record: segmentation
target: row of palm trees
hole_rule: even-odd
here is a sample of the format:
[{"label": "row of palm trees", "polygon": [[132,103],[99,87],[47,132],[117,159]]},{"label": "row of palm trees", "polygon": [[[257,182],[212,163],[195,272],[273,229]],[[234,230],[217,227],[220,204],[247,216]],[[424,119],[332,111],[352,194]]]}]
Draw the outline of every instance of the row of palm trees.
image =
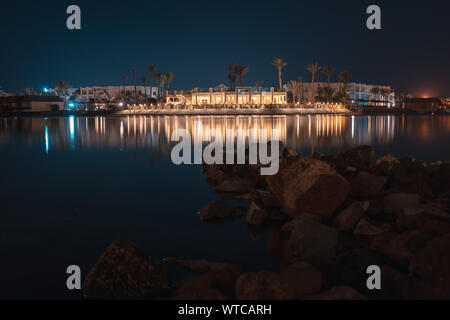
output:
[{"label": "row of palm trees", "polygon": [[[317,63],[312,63],[305,68],[311,73],[311,78],[310,101],[315,104],[316,100],[316,94],[315,85],[316,81],[320,83],[321,79],[321,75],[317,73],[320,71],[327,77],[328,86],[320,90],[322,97],[323,92],[329,102],[334,102],[331,100],[337,100],[345,98],[345,91],[344,89],[346,85],[351,78],[350,72],[346,71],[339,73],[338,78],[342,85],[341,86],[337,96],[333,96],[335,90],[331,88],[331,79],[336,70],[336,68],[332,66],[326,66],[322,67]],[[303,101],[305,91],[304,86],[304,78],[301,77],[297,80],[292,80],[288,82],[287,87],[288,91],[290,91],[293,97],[293,103],[296,103],[296,99],[299,93],[301,94],[301,101]],[[277,68],[280,88],[282,88],[282,69],[288,64],[281,58],[275,58],[272,63]]]},{"label": "row of palm trees", "polygon": [[228,72],[228,79],[230,83],[230,88],[233,89],[236,84],[238,78],[241,87],[243,83],[243,78],[248,72],[248,66],[239,65],[235,65],[233,62],[229,62],[231,63],[225,68]]},{"label": "row of palm trees", "polygon": [[[157,97],[157,101],[159,101],[161,96],[162,91],[166,82],[169,91],[170,89],[171,83],[174,77],[174,72],[164,73],[155,73],[156,67],[153,63],[152,65],[147,66],[147,70],[149,71],[150,75],[150,96],[148,99],[146,94],[147,82],[148,78],[146,76],[142,76],[140,79],[144,86],[144,98],[146,103],[152,100],[152,96],[153,88],[155,81],[158,87]],[[137,87],[136,80],[136,69],[132,68],[134,88],[135,102],[137,105],[138,99]],[[127,80],[127,76],[124,75],[122,79],[124,88],[122,92],[122,98],[126,99],[125,98],[126,94],[125,93],[125,88]]]}]

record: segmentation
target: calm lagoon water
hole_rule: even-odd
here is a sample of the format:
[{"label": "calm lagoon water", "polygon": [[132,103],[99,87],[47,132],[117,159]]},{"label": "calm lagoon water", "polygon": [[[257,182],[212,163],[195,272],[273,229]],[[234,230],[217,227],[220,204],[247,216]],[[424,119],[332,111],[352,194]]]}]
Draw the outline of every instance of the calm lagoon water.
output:
[{"label": "calm lagoon water", "polygon": [[2,169],[0,189],[0,298],[78,298],[81,294],[68,291],[65,286],[67,266],[73,264],[81,266],[84,277],[107,246],[116,238],[129,238],[154,257],[204,258],[212,260],[241,264],[247,271],[277,268],[266,250],[266,242],[271,232],[270,228],[257,236],[255,230],[249,230],[243,219],[223,224],[206,224],[199,219],[198,211],[210,201],[219,198],[206,183],[200,165],[174,166],[170,159],[169,138],[175,128],[187,128],[193,136],[202,136],[207,128],[226,129],[231,128],[280,129],[282,141],[305,156],[315,151],[331,153],[363,144],[373,145],[377,156],[389,153],[397,157],[411,156],[424,161],[450,160],[450,116],[336,116],[318,115],[314,116],[232,116],[112,117],[0,118],[0,162]]}]

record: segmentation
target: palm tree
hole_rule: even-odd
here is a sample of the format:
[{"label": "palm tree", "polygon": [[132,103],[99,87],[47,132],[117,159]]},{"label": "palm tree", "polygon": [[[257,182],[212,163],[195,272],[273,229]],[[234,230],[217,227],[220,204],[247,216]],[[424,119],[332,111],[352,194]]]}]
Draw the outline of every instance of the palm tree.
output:
[{"label": "palm tree", "polygon": [[232,90],[233,87],[233,82],[230,80],[232,79],[235,66],[236,65],[232,62],[230,62],[230,63],[226,68],[226,69],[228,72],[228,78],[230,81],[230,86]]},{"label": "palm tree", "polygon": [[282,69],[288,64],[281,58],[274,58],[272,62],[272,65],[278,70],[279,88],[282,89]]},{"label": "palm tree", "polygon": [[58,96],[63,98],[64,100],[64,104],[66,104],[66,97],[67,99],[68,90],[70,86],[67,82],[63,81],[57,81],[56,84],[56,91]]},{"label": "palm tree", "polygon": [[235,76],[232,74],[228,74],[228,80],[229,78],[231,88],[233,88],[237,80],[236,76]]},{"label": "palm tree", "polygon": [[[372,88],[371,89],[371,95],[372,93],[375,97],[375,100],[377,101],[379,97],[380,93],[380,88],[378,87],[374,87]],[[375,103],[376,106],[376,102]]]},{"label": "palm tree", "polygon": [[248,72],[248,68],[247,66],[237,65],[234,69],[234,73],[239,77],[240,85],[241,87],[243,83],[243,78]]},{"label": "palm tree", "polygon": [[255,81],[255,87],[258,88],[262,87],[264,82],[262,81]]},{"label": "palm tree", "polygon": [[170,72],[165,75],[165,79],[167,80],[168,88],[168,90],[170,90],[170,86],[172,79],[173,81],[174,76],[173,72]]},{"label": "palm tree", "polygon": [[151,80],[150,85],[150,101],[152,98],[152,92],[154,80],[154,74],[156,66],[154,64],[152,65],[147,66],[147,68],[151,75],[150,82]]},{"label": "palm tree", "polygon": [[340,73],[339,73],[338,77],[339,79],[344,85],[344,87],[351,78],[351,73],[347,71],[345,71]]},{"label": "palm tree", "polygon": [[301,96],[300,101],[302,104],[304,97],[304,79],[303,77],[299,77],[298,81],[300,82],[301,86]]},{"label": "palm tree", "polygon": [[380,90],[380,94],[383,101],[388,100],[388,95],[390,94],[390,90],[389,90],[385,88],[381,88]]},{"label": "palm tree", "polygon": [[142,75],[141,80],[143,82],[144,86],[144,99],[145,103],[147,103],[146,88],[146,83],[147,79],[144,75],[143,77]]},{"label": "palm tree", "polygon": [[295,80],[292,80],[288,82],[287,86],[287,90],[292,93],[293,99],[293,104],[297,103],[296,102],[296,98],[297,94],[300,90],[302,85],[301,84],[300,82]]},{"label": "palm tree", "polygon": [[348,82],[351,78],[351,73],[347,71],[345,71],[340,73],[339,73],[338,77],[341,82],[342,84],[343,82],[343,86],[341,85],[340,89],[341,93],[340,93],[343,98],[345,104],[345,101],[347,97],[346,86]]},{"label": "palm tree", "polygon": [[126,87],[127,76],[123,76],[122,81],[123,79],[123,98],[125,98],[125,89],[126,91],[125,87]]},{"label": "palm tree", "polygon": [[310,72],[311,72],[312,77],[311,90],[311,99],[313,103],[315,102],[314,89],[314,82],[316,73],[321,69],[317,62],[312,64],[308,65],[309,66],[305,69]]},{"label": "palm tree", "polygon": [[134,83],[135,99],[135,104],[137,104],[137,94],[136,79],[136,69],[134,68],[132,68],[133,78]]},{"label": "palm tree", "polygon": [[159,102],[160,94],[161,84],[163,79],[163,75],[161,73],[157,73],[153,76],[155,76],[155,79],[158,85],[157,101],[158,100]]},{"label": "palm tree", "polygon": [[328,78],[328,86],[330,86],[331,81],[331,77],[334,72],[335,72],[335,68],[331,66],[326,66],[322,68],[322,73],[324,73]]}]

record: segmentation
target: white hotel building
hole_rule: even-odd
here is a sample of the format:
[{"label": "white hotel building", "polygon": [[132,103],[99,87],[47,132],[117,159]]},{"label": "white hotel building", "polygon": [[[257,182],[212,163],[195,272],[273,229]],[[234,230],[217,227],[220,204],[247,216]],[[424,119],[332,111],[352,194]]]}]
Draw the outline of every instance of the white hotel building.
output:
[{"label": "white hotel building", "polygon": [[[391,107],[395,106],[395,93],[393,89],[389,86],[385,85],[373,85],[361,83],[347,83],[346,86],[347,96],[349,99],[348,103],[352,105],[359,106],[378,106]],[[304,83],[305,91],[305,97],[309,99],[311,92],[311,83]],[[318,87],[327,87],[329,83],[325,82],[315,82],[314,85],[314,90],[317,94]],[[342,89],[343,83],[330,83],[330,86],[337,92]],[[375,94],[372,92],[373,88],[384,89],[387,93],[384,95],[380,94]]]}]

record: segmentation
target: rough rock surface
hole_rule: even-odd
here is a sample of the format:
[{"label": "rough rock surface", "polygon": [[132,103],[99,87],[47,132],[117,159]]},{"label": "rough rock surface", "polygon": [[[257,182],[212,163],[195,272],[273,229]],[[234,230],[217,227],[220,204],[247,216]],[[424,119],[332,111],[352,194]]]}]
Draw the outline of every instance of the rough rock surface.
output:
[{"label": "rough rock surface", "polygon": [[235,207],[226,203],[218,201],[211,202],[201,209],[200,213],[202,220],[207,221],[218,221],[226,219],[238,218],[244,216],[246,212],[241,208]]},{"label": "rough rock surface", "polygon": [[156,297],[160,291],[168,288],[167,272],[162,265],[151,258],[131,241],[122,239],[113,242],[100,257],[85,279],[83,285],[83,293],[85,297],[96,299],[128,299],[151,298]]},{"label": "rough rock surface", "polygon": [[335,224],[339,230],[348,232],[351,231],[363,216],[368,209],[371,204],[367,201],[360,202],[355,202],[345,209],[340,213],[338,215],[334,220]]},{"label": "rough rock surface", "polygon": [[278,174],[266,178],[267,183],[271,192],[279,199],[287,213],[294,217],[299,214],[304,213],[319,215],[325,220],[329,219],[337,208],[343,203],[350,191],[350,184],[339,174],[326,163],[316,159],[296,158],[280,167]]}]

